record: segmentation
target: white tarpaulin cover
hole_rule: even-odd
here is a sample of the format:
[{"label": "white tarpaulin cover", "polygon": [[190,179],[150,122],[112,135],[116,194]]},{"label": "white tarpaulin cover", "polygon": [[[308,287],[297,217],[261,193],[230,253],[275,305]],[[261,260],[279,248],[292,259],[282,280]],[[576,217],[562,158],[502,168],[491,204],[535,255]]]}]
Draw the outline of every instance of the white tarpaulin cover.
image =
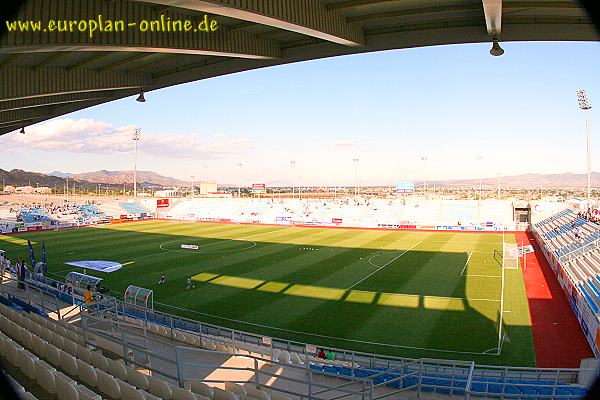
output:
[{"label": "white tarpaulin cover", "polygon": [[87,261],[73,261],[65,262],[66,265],[69,265],[82,268],[94,270],[107,273],[113,272],[120,269],[124,266],[119,263],[111,261],[97,260],[91,260]]}]

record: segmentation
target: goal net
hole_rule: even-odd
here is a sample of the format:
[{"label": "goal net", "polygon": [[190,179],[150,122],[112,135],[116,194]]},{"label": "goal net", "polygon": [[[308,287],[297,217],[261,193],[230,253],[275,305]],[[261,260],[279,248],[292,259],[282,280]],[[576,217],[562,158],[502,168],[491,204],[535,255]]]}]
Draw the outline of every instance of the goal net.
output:
[{"label": "goal net", "polygon": [[510,269],[518,269],[519,265],[519,249],[517,244],[513,243],[509,243],[503,242],[503,268]]}]

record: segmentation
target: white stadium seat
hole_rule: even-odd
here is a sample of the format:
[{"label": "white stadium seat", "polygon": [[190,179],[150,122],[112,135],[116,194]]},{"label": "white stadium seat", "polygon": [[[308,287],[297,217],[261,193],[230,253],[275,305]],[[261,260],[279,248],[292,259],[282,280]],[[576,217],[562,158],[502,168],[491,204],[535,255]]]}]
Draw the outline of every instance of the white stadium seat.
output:
[{"label": "white stadium seat", "polygon": [[87,363],[80,359],[77,359],[78,372],[78,376],[82,382],[89,386],[94,387],[98,387],[97,375],[95,370],[93,366]]},{"label": "white stadium seat", "polygon": [[108,372],[109,370],[108,360],[104,357],[101,351],[96,351],[92,353],[92,365],[95,367],[100,369],[105,372]]},{"label": "white stadium seat", "polygon": [[76,357],[75,357],[68,353],[63,351],[60,355],[61,363],[60,362],[61,369],[71,376],[78,376],[78,366]]},{"label": "white stadium seat", "polygon": [[165,400],[170,400],[172,396],[172,392],[170,387],[168,383],[161,379],[152,376],[148,377],[149,386],[148,391],[153,394]]},{"label": "white stadium seat", "polygon": [[124,364],[120,361],[112,360],[113,359],[108,359],[108,371],[111,375],[124,381],[127,381],[127,370]]},{"label": "white stadium seat", "polygon": [[102,397],[91,390],[85,386],[80,384],[81,385],[77,385],[76,389],[79,395],[79,400],[102,400]]},{"label": "white stadium seat", "polygon": [[226,390],[221,389],[217,387],[214,387],[214,395],[213,399],[216,400],[239,400],[239,397],[235,394]]},{"label": "white stadium seat", "polygon": [[77,345],[77,358],[80,359],[89,364],[92,364],[92,355],[91,351],[87,348],[81,345]]},{"label": "white stadium seat", "polygon": [[270,400],[270,398],[269,393],[260,389],[258,389],[253,385],[255,384],[246,384],[245,387],[247,395],[248,398],[259,400]]},{"label": "white stadium seat", "polygon": [[125,386],[121,385],[121,398],[124,400],[145,400],[145,398],[141,390],[140,390],[136,388],[132,385]]},{"label": "white stadium seat", "polygon": [[33,380],[36,379],[36,361],[40,359],[33,354],[26,350],[22,350],[19,354],[19,362],[21,371],[29,378]]},{"label": "white stadium seat", "polygon": [[46,346],[46,360],[47,360],[54,366],[60,366],[61,361],[60,360],[60,350],[55,346],[53,344],[47,343]]},{"label": "white stadium seat", "polygon": [[136,370],[130,367],[127,367],[127,382],[141,390],[148,390],[149,385],[147,376]]},{"label": "white stadium seat", "polygon": [[78,400],[79,396],[76,389],[77,382],[60,372],[56,372],[55,375],[55,384],[56,388],[57,396],[59,400]]},{"label": "white stadium seat", "polygon": [[95,369],[98,383],[98,389],[103,393],[109,397],[115,399],[119,399],[121,396],[120,387],[114,377],[105,372],[98,368]]},{"label": "white stadium seat", "polygon": [[12,341],[5,341],[5,355],[10,364],[14,365],[13,366],[18,368],[20,364],[19,363],[19,354],[23,349],[21,346],[16,343]]},{"label": "white stadium seat", "polygon": [[246,396],[246,391],[244,387],[236,383],[230,382],[225,382],[224,386],[226,390],[235,394],[239,396]]},{"label": "white stadium seat", "polygon": [[212,388],[206,384],[200,381],[195,380],[191,380],[191,390],[192,392],[205,397],[211,399],[213,398],[214,394],[213,388]]},{"label": "white stadium seat", "polygon": [[172,400],[197,400],[197,396],[192,392],[188,390],[175,386],[171,387],[172,393]]},{"label": "white stadium seat", "polygon": [[52,394],[56,394],[55,376],[54,376],[57,371],[53,368],[49,368],[49,366],[41,360],[36,361],[36,378],[37,382],[43,389]]}]

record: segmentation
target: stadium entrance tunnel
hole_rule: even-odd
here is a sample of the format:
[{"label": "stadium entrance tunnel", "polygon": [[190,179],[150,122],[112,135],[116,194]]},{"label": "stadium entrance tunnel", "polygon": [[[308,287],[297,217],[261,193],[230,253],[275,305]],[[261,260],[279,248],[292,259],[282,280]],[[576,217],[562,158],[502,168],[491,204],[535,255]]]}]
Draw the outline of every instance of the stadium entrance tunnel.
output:
[{"label": "stadium entrance tunnel", "polygon": [[[505,270],[504,335],[501,339],[502,352],[498,353],[501,288],[501,235],[276,227],[181,223],[152,221],[87,229],[24,233],[17,238],[45,241],[49,256],[49,272],[63,276],[68,272],[62,263],[74,256],[117,261],[125,266],[120,270],[109,274],[87,271],[101,276],[116,295],[132,284],[155,290],[155,309],[231,328],[318,345],[398,356],[475,360],[480,363],[531,366],[535,361],[529,317],[521,270]],[[5,242],[9,254],[27,256],[26,248],[16,243]],[[185,290],[188,277],[193,279],[196,287]],[[167,278],[164,284],[158,284],[162,274]],[[181,244],[196,246],[182,249]]]}]

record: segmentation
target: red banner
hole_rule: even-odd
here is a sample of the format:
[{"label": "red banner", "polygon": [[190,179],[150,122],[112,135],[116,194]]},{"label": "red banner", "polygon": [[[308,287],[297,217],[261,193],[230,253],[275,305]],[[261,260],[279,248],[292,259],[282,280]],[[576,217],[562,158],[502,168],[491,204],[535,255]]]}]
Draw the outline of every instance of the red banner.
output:
[{"label": "red banner", "polygon": [[169,207],[169,199],[157,199],[157,208],[160,208]]},{"label": "red banner", "polygon": [[332,218],[332,223],[339,224],[343,223],[342,222],[342,218]]}]

